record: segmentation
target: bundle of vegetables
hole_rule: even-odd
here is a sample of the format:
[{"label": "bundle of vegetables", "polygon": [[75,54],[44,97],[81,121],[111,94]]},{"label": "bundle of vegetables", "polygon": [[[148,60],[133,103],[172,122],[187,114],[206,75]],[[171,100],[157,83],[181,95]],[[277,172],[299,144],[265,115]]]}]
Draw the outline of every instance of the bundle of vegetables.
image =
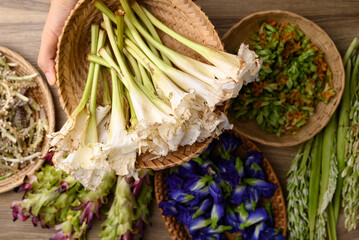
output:
[{"label": "bundle of vegetables", "polygon": [[346,86],[340,110],[340,118],[338,134],[338,143],[341,142],[340,148],[338,147],[338,156],[342,185],[338,186],[338,210],[339,208],[340,192],[342,195],[342,206],[344,207],[345,227],[350,231],[356,228],[359,217],[358,211],[359,209],[359,164],[358,160],[359,154],[358,150],[359,138],[358,125],[359,127],[359,85],[358,81],[359,59],[359,41],[356,37],[351,44],[343,60],[346,67]]},{"label": "bundle of vegetables", "polygon": [[[32,222],[36,227],[39,223],[43,228],[49,228],[60,231],[50,239],[57,240],[86,239],[86,232],[91,226],[92,220],[95,214],[99,219],[99,211],[103,204],[107,204],[107,199],[115,183],[116,177],[114,171],[105,175],[103,181],[96,191],[87,190],[70,175],[61,170],[57,171],[52,165],[46,164],[34,175],[28,177],[18,191],[26,191],[23,200],[13,202],[11,206],[13,213],[14,221],[18,219],[25,221],[31,217]],[[107,215],[107,219],[102,224],[104,228],[99,234],[103,240],[108,239],[133,239],[137,235],[142,236],[144,224],[148,222],[149,211],[148,207],[152,198],[153,188],[148,170],[139,170],[139,180],[122,177],[118,177],[115,193],[115,198]]]},{"label": "bundle of vegetables", "polygon": [[[126,0],[121,0],[121,8],[114,13],[100,0],[95,0],[93,5],[103,12],[103,21],[98,38],[98,26],[93,28],[91,51],[88,57],[90,64],[89,73],[83,97],[78,107],[60,131],[53,135],[51,144],[55,152],[54,161],[55,166],[71,174],[87,188],[96,189],[105,173],[113,169],[121,176],[137,176],[134,165],[137,154],[149,152],[159,157],[167,155],[169,151],[176,151],[179,146],[190,145],[197,141],[203,141],[210,137],[218,137],[224,130],[232,127],[224,113],[215,107],[236,96],[244,83],[249,83],[255,79],[261,64],[255,53],[249,50],[247,46],[242,45],[237,56],[208,48],[185,38],[163,24],[144,8],[134,1],[131,7]],[[162,44],[154,26],[155,26],[200,54],[212,64],[203,63],[182,55],[168,48]],[[102,74],[105,88],[104,106],[96,106],[96,93],[100,70],[103,65],[103,71],[110,69],[112,81],[112,100],[107,87],[106,74]],[[85,106],[91,93],[89,109]]]},{"label": "bundle of vegetables", "polygon": [[104,228],[99,234],[102,240],[122,239],[126,240],[137,239],[136,236],[143,237],[143,228],[145,223],[148,224],[148,220],[149,212],[148,207],[152,197],[153,188],[149,174],[150,174],[150,171],[141,169],[139,172],[139,180],[134,180],[136,179],[119,176],[117,180],[117,184],[115,192],[115,198],[107,215],[107,219],[101,224]]},{"label": "bundle of vegetables", "polygon": [[11,69],[18,65],[15,63],[8,63],[6,56],[0,52],[0,180],[6,178],[25,166],[31,161],[35,159],[41,155],[41,144],[44,136],[44,132],[48,130],[48,124],[45,111],[31,96],[27,96],[28,90],[37,86],[36,82],[32,80],[38,75],[34,74],[26,76],[18,76],[16,72]]},{"label": "bundle of vegetables", "polygon": [[85,239],[87,229],[89,229],[94,215],[99,216],[99,209],[102,204],[106,203],[109,194],[115,182],[116,178],[114,171],[105,175],[103,181],[96,191],[87,190],[70,175],[68,175],[63,171],[57,171],[51,164],[46,164],[36,173],[26,179],[24,184],[19,189],[19,191],[26,191],[23,200],[13,202],[11,206],[13,213],[14,221],[18,219],[25,221],[30,217],[34,226],[40,225],[44,228],[51,228],[60,231],[50,239],[56,240],[77,239]]},{"label": "bundle of vegetables", "polygon": [[254,82],[246,86],[236,99],[231,102],[231,107],[237,118],[248,119],[255,119],[262,129],[266,131],[280,136],[284,134],[295,134],[297,130],[307,122],[310,116],[314,114],[317,105],[320,101],[327,103],[335,93],[332,86],[332,75],[329,68],[324,60],[323,54],[297,26],[289,24],[280,24],[270,20],[262,23],[259,29],[254,35],[250,37],[251,42],[250,46],[260,57],[263,61],[263,66],[259,73],[260,82]]},{"label": "bundle of vegetables", "polygon": [[[223,134],[220,138],[220,143],[213,142],[207,150],[199,157],[188,162],[177,168],[171,170],[170,175],[166,177],[168,195],[168,199],[160,202],[159,207],[163,210],[162,214],[166,216],[174,216],[182,224],[186,226],[193,239],[226,239],[225,232],[234,233],[240,232],[243,239],[284,239],[279,230],[274,228],[274,224],[270,209],[270,202],[263,206],[261,198],[271,198],[277,188],[274,184],[267,182],[262,166],[263,157],[261,153],[253,151],[248,153],[244,162],[234,153],[241,142],[233,134]],[[218,150],[219,154],[214,154]]]},{"label": "bundle of vegetables", "polygon": [[290,235],[290,239],[325,239],[327,235],[330,240],[337,238],[336,233],[336,219],[334,213],[334,206],[333,201],[336,188],[338,172],[336,153],[336,139],[337,119],[335,113],[327,127],[313,139],[310,140],[303,145],[294,159],[288,174],[287,186],[288,192],[287,202],[288,224],[288,228]]}]

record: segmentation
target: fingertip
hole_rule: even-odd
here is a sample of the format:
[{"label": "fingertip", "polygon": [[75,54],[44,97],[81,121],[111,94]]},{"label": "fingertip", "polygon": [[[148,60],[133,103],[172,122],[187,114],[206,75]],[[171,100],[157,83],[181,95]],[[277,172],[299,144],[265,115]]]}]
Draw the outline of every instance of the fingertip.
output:
[{"label": "fingertip", "polygon": [[56,82],[56,75],[55,71],[54,66],[53,66],[49,68],[48,71],[45,72],[45,75],[48,82],[51,86],[54,86]]}]

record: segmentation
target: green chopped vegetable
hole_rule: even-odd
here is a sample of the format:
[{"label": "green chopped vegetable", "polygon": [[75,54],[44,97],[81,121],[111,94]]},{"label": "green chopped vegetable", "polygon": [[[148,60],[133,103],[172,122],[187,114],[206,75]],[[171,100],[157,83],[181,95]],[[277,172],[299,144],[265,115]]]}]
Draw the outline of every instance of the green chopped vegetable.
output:
[{"label": "green chopped vegetable", "polygon": [[296,134],[297,130],[307,122],[310,117],[314,114],[316,106],[320,101],[327,103],[331,97],[335,94],[332,84],[332,75],[322,53],[298,27],[290,24],[279,24],[274,21],[267,21],[262,23],[260,30],[250,37],[250,47],[259,55],[263,62],[263,66],[259,73],[259,77],[260,81],[251,83],[245,86],[237,98],[231,101],[231,108],[235,118],[256,120],[263,130],[281,136],[285,134]]}]

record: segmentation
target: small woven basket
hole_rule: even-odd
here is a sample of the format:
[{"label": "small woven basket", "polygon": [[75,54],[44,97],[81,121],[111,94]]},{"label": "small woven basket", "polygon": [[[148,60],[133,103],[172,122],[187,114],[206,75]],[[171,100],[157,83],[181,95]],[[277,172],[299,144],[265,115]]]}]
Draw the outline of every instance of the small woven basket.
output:
[{"label": "small woven basket", "polygon": [[341,57],[335,45],[326,32],[313,22],[297,14],[285,11],[277,10],[257,12],[244,18],[230,29],[224,36],[223,40],[226,50],[230,52],[237,47],[243,42],[248,42],[249,36],[259,28],[259,22],[266,20],[274,20],[280,23],[290,23],[298,26],[324,54],[324,57],[331,70],[333,76],[332,83],[336,94],[330,99],[328,105],[321,102],[317,105],[314,115],[310,117],[306,124],[299,129],[295,135],[286,135],[279,137],[274,134],[267,133],[266,131],[262,130],[255,120],[240,121],[233,118],[231,113],[232,122],[244,136],[263,144],[279,147],[296,145],[308,140],[315,136],[321,129],[325,127],[338,106],[340,102],[344,89],[345,83],[345,75],[344,68]]},{"label": "small woven basket", "polygon": [[[262,167],[265,172],[268,181],[276,185],[277,189],[271,199],[264,199],[264,201],[271,201],[271,209],[274,219],[275,224],[275,228],[281,229],[284,237],[286,237],[287,233],[287,219],[286,206],[284,197],[283,192],[281,188],[280,183],[274,171],[267,158],[264,155]],[[161,215],[170,235],[173,240],[188,240],[192,239],[186,227],[179,222],[175,217],[169,217],[162,215],[162,210],[163,209],[159,208]],[[161,201],[169,199],[167,198],[168,191],[166,191],[166,178],[169,174],[169,170],[162,171],[155,172],[154,182],[155,188],[155,196],[158,205]],[[235,127],[232,131],[234,132],[235,136],[241,138],[242,143],[236,151],[237,155],[243,159],[245,158],[247,152],[252,151],[256,151],[261,152],[261,150],[252,142],[247,138],[240,134],[238,130]],[[226,238],[231,239],[239,235],[237,234],[228,234]]]},{"label": "small woven basket", "polygon": [[[92,0],[81,0],[75,7],[66,23],[59,41],[56,66],[57,74],[57,83],[61,106],[68,115],[75,109],[81,98],[86,81],[88,68],[87,55],[89,51],[90,43],[90,29],[92,23],[99,23],[102,19],[102,14],[92,4]],[[138,2],[143,5],[159,19],[177,32],[192,40],[215,49],[223,50],[223,47],[214,27],[199,7],[190,0],[143,0]],[[169,153],[167,156],[152,160],[154,156],[150,154],[143,154],[138,157],[137,162],[138,167],[143,168],[150,168],[154,170],[159,170],[179,165],[183,162],[195,157],[203,151],[213,139],[208,139],[203,142],[199,143],[198,142],[191,146],[180,147],[178,151]],[[198,60],[204,61],[200,55],[162,32],[158,32],[164,44],[176,51]],[[113,10],[119,6],[119,0],[107,0],[103,1]],[[98,99],[102,99],[102,86],[100,80],[98,92]]]},{"label": "small woven basket", "polygon": [[[53,102],[52,98],[51,93],[46,83],[42,78],[38,71],[27,61],[21,56],[5,47],[0,46],[0,51],[5,55],[9,62],[13,62],[18,64],[18,67],[13,68],[20,76],[25,75],[29,75],[37,72],[38,76],[34,79],[39,87],[30,89],[27,93],[40,105],[44,107],[46,114],[49,126],[48,132],[45,134],[49,134],[53,132],[55,127],[55,114]],[[0,193],[8,191],[22,184],[23,180],[26,175],[31,175],[40,167],[44,160],[42,157],[37,159],[32,163],[27,165],[16,173],[10,176],[3,180],[0,180]],[[42,144],[41,151],[43,156],[47,155],[49,148],[49,140],[45,135]],[[1,170],[2,174],[6,173]]]}]

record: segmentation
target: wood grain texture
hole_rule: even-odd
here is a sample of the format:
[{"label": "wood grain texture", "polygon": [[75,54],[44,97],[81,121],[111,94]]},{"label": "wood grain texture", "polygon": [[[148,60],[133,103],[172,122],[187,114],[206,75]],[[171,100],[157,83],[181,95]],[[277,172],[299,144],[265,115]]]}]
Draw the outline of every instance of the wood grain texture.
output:
[{"label": "wood grain texture", "polygon": [[[330,0],[322,1],[300,0],[253,0],[249,1],[241,0],[198,0],[197,2],[215,26],[221,37],[233,24],[252,12],[275,9],[293,11],[313,21],[325,30],[335,43],[342,55],[354,37],[359,35],[359,0]],[[42,30],[47,14],[49,6],[49,0],[0,0],[0,44],[16,51],[35,65],[40,44]],[[42,240],[49,239],[54,232],[46,229],[34,228],[30,222],[12,222],[12,217],[10,209],[10,203],[15,200],[21,200],[22,195],[11,192],[0,195],[0,240],[16,240],[25,239]],[[298,147],[280,148],[269,147],[258,144],[271,163],[279,178],[285,193],[286,173]],[[145,240],[171,240],[160,216],[157,208],[153,202],[152,207],[151,225],[145,229]],[[339,216],[338,233],[338,239],[359,240],[359,230],[347,233],[343,225],[343,214]],[[54,100],[57,117],[57,130],[61,127],[66,119],[64,112],[60,109],[56,88],[51,88]],[[89,233],[88,239],[98,239],[97,234],[100,229],[100,222],[96,221]]]}]

